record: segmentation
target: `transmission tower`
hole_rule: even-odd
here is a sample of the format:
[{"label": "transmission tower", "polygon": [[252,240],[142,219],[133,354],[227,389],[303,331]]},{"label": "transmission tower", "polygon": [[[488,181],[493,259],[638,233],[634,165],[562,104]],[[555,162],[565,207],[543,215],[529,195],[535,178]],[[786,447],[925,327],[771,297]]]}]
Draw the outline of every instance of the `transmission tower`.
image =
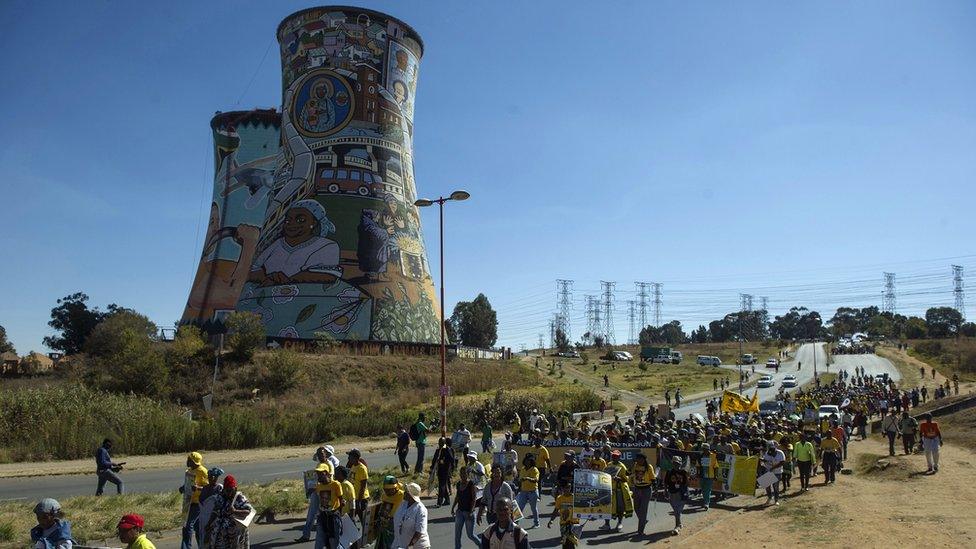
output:
[{"label": "transmission tower", "polygon": [[638,325],[641,330],[647,326],[647,322],[648,288],[650,284],[646,282],[636,282],[635,284],[637,291],[637,319]]},{"label": "transmission tower", "polygon": [[952,265],[953,278],[954,288],[953,292],[955,309],[959,312],[964,321],[965,319],[964,293],[963,288],[963,266]]},{"label": "transmission tower", "polygon": [[884,292],[882,298],[882,312],[895,313],[896,309],[895,278],[895,273],[884,272]]},{"label": "transmission tower", "polygon": [[603,297],[604,321],[605,328],[604,331],[605,339],[607,344],[615,344],[615,337],[613,321],[613,303],[615,282],[601,281],[601,285]]},{"label": "transmission tower", "polygon": [[538,339],[539,349],[542,350],[545,348],[544,345],[544,337],[542,333],[538,333]]},{"label": "transmission tower", "polygon": [[741,311],[746,312],[751,312],[753,307],[753,294],[744,294],[744,293],[740,295]]},{"label": "transmission tower", "polygon": [[636,344],[635,335],[635,300],[627,300],[628,308],[629,331],[628,336],[628,344]]},{"label": "transmission tower", "polygon": [[764,311],[768,311],[768,297],[764,296],[760,297],[761,310]]},{"label": "transmission tower", "polygon": [[556,279],[557,297],[557,309],[558,313],[557,320],[557,328],[561,329],[567,339],[571,340],[570,325],[570,312],[572,308],[572,300],[571,292],[573,281],[564,279]]},{"label": "transmission tower", "polygon": [[550,348],[556,348],[555,340],[556,341],[555,333],[556,335],[557,325],[559,321],[559,317],[558,313],[554,313],[553,318],[549,322],[550,344]]},{"label": "transmission tower", "polygon": [[588,343],[592,343],[596,337],[600,335],[602,328],[600,317],[600,305],[596,296],[590,295],[585,296],[586,302],[587,331],[589,334],[589,338]]},{"label": "transmission tower", "polygon": [[654,309],[655,327],[661,327],[661,316],[662,294],[662,283],[652,283],[654,294],[653,293],[654,298],[653,303]]}]

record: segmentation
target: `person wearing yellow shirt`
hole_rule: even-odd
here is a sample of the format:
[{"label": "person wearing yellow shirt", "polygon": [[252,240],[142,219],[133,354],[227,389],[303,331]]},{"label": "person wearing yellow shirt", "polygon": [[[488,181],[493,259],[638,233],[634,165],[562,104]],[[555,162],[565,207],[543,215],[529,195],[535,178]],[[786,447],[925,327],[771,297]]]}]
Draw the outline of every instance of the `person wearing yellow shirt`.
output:
[{"label": "person wearing yellow shirt", "polygon": [[559,520],[561,544],[562,549],[575,549],[578,544],[578,538],[573,531],[573,526],[578,524],[579,520],[574,516],[573,505],[572,486],[565,486],[557,489],[558,494],[555,500],[553,513],[546,527],[551,528],[553,522],[558,516]]},{"label": "person wearing yellow shirt", "polygon": [[834,437],[833,433],[828,430],[825,438],[821,441],[820,446],[821,457],[825,476],[824,484],[835,482],[835,475],[840,463],[841,443]]},{"label": "person wearing yellow shirt", "polygon": [[[628,472],[625,464],[620,461],[621,453],[618,449],[611,452],[611,462],[605,467],[604,472],[610,474],[612,481],[612,496],[611,517],[618,520],[613,530],[620,531],[622,527],[622,522],[625,517],[630,517],[633,513],[633,501],[628,482]],[[610,521],[606,519],[603,529],[610,529]]]},{"label": "person wearing yellow shirt", "polygon": [[341,528],[341,513],[344,503],[341,484],[333,479],[333,469],[329,463],[323,462],[318,465],[315,470],[318,477],[318,482],[315,489],[319,497],[320,504],[315,549],[332,548],[336,546]]},{"label": "person wearing yellow shirt", "polygon": [[368,505],[369,494],[368,485],[368,470],[361,458],[361,451],[355,448],[346,453],[349,459],[350,479],[355,490],[355,501],[353,505],[355,512],[355,516],[359,518],[360,523],[365,530],[365,515]]},{"label": "person wearing yellow shirt", "polygon": [[631,478],[634,492],[635,506],[638,522],[637,534],[642,536],[645,535],[645,530],[647,522],[647,513],[653,493],[653,484],[656,477],[654,468],[648,464],[647,456],[642,453],[637,453],[635,457]]},{"label": "person wearing yellow shirt", "polygon": [[540,472],[536,465],[536,460],[534,455],[528,454],[523,462],[523,467],[519,475],[520,483],[520,490],[516,497],[516,503],[520,510],[524,510],[526,503],[528,503],[533,513],[533,529],[540,526],[538,507],[540,476]]},{"label": "person wearing yellow shirt", "polygon": [[603,471],[607,466],[607,462],[599,454],[595,454],[589,461],[589,469],[597,471]]},{"label": "person wearing yellow shirt", "polygon": [[799,433],[799,441],[793,445],[793,457],[799,471],[801,486],[801,491],[806,492],[809,488],[809,483],[812,469],[816,464],[816,452],[812,442],[808,441],[808,435],[804,432]]},{"label": "person wearing yellow shirt", "polygon": [[536,436],[533,447],[533,450],[536,454],[536,460],[539,467],[541,475],[544,477],[552,470],[552,466],[548,449],[542,444],[542,438],[541,434]]},{"label": "person wearing yellow shirt", "polygon": [[394,537],[393,524],[393,517],[396,511],[400,506],[404,498],[404,488],[393,475],[388,475],[383,478],[379,504],[374,509],[372,513],[371,528],[367,531],[375,533],[376,541],[373,549],[392,549]]},{"label": "person wearing yellow shirt", "polygon": [[355,507],[356,499],[355,488],[350,480],[350,473],[349,469],[343,466],[335,467],[334,479],[340,484],[343,503],[341,511],[342,514],[355,518]]},{"label": "person wearing yellow shirt", "polygon": [[200,494],[202,489],[209,484],[207,470],[203,463],[203,456],[198,452],[191,452],[187,457],[184,485],[181,489],[187,509],[186,519],[182,531],[181,549],[191,549],[193,537],[196,538],[198,547],[202,546],[203,528],[199,523],[200,508]]},{"label": "person wearing yellow shirt", "polygon": [[155,549],[154,545],[143,532],[144,525],[144,521],[143,517],[137,514],[128,514],[123,516],[117,526],[117,531],[119,540],[126,544],[126,549]]},{"label": "person wearing yellow shirt", "polygon": [[700,484],[703,501],[703,507],[706,511],[709,509],[713,482],[715,478],[717,465],[717,454],[711,450],[711,445],[705,442],[701,446],[701,455],[699,464],[700,470]]}]

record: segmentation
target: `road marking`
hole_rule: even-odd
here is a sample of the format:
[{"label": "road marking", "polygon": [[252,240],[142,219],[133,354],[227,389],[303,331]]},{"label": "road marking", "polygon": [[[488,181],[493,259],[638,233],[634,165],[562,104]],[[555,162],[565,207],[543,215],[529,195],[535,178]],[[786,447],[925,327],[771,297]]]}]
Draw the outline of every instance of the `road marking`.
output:
[{"label": "road marking", "polygon": [[19,497],[17,498],[12,498],[0,499],[0,502],[5,502],[14,501],[25,500],[28,498],[24,497]]},{"label": "road marking", "polygon": [[263,474],[260,476],[273,476],[287,474],[299,473],[303,473],[305,471],[303,470],[297,470],[295,471],[276,472],[274,473]]}]

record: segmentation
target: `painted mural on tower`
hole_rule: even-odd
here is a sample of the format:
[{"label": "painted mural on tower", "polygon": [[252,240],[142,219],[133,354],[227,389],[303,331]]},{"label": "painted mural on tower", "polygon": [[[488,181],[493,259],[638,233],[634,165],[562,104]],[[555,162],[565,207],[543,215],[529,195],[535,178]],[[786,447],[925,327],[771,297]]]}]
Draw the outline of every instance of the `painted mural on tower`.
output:
[{"label": "painted mural on tower", "polygon": [[439,336],[434,290],[422,237],[413,172],[413,112],[422,42],[409,26],[375,11],[358,9],[314,8],[288,16],[278,28],[283,80],[281,145],[261,233],[237,309],[259,313],[270,337],[311,339],[324,332],[338,339],[402,342],[434,342]]},{"label": "painted mural on tower", "polygon": [[248,277],[268,205],[280,140],[280,115],[274,109],[218,113],[210,123],[213,131],[215,172],[209,218],[200,261],[181,322],[198,324],[206,331],[222,331],[222,318],[234,310]]}]

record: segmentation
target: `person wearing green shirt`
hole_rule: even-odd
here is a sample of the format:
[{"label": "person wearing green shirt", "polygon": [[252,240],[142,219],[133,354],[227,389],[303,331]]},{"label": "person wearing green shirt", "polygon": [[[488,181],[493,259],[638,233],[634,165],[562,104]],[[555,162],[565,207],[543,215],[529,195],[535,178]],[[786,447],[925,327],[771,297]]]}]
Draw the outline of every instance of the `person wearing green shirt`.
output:
[{"label": "person wearing green shirt", "polygon": [[[417,422],[412,426],[411,433],[411,438],[414,438],[417,451],[417,457],[415,467],[415,474],[419,474],[423,473],[426,438],[428,432],[428,428],[424,422],[426,418],[424,413],[419,413]],[[416,437],[412,437],[415,433]]]},{"label": "person wearing green shirt", "polygon": [[493,439],[493,433],[492,428],[489,422],[485,421],[483,426],[482,435],[482,439],[481,444],[483,453],[489,452],[491,448],[491,443]]},{"label": "person wearing green shirt", "polygon": [[808,491],[811,472],[816,461],[816,452],[812,443],[807,440],[807,436],[805,432],[801,432],[799,436],[800,440],[793,447],[793,457],[799,470],[801,485],[801,491]]}]

